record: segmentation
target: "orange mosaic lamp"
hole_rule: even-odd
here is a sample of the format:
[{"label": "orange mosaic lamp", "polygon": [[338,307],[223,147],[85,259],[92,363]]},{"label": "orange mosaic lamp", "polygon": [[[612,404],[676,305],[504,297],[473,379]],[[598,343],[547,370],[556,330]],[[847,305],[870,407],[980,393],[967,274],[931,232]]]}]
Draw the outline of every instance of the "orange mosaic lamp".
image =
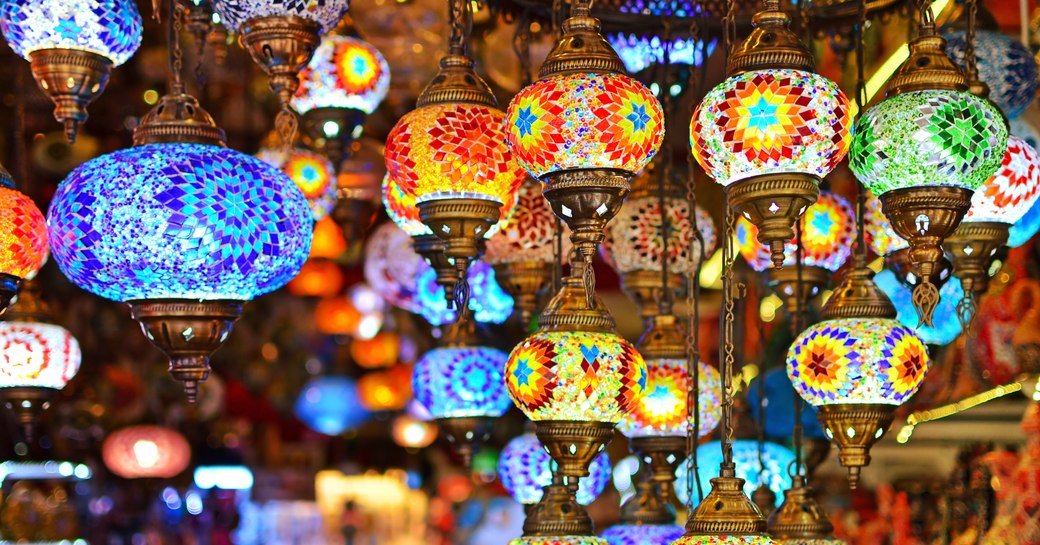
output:
[{"label": "orange mosaic lamp", "polygon": [[29,197],[15,189],[14,182],[10,174],[0,165],[0,315],[5,311],[17,293],[23,280],[34,277],[43,265],[49,254],[48,237],[46,221],[41,211]]}]

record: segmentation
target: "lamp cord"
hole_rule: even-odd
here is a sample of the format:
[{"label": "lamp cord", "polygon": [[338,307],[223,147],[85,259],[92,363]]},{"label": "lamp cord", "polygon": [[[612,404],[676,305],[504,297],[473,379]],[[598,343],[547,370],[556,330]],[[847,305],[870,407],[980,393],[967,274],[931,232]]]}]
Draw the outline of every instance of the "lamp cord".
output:
[{"label": "lamp cord", "polygon": [[977,17],[977,0],[966,0],[967,16],[967,24],[964,55],[966,67],[965,74],[969,82],[979,81],[979,75],[975,48]]}]

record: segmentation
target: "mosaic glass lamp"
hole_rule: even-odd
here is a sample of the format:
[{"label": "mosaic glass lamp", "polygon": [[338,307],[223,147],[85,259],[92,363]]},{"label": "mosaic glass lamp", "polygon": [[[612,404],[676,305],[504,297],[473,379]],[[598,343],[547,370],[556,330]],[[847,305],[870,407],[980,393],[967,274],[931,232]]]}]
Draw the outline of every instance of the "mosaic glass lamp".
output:
[{"label": "mosaic glass lamp", "polygon": [[326,435],[335,436],[361,425],[370,417],[370,413],[363,406],[356,381],[350,377],[326,376],[311,380],[302,389],[294,407],[294,412],[301,421],[314,431]]},{"label": "mosaic glass lamp", "polygon": [[176,476],[186,469],[191,459],[191,447],[182,434],[170,428],[152,425],[137,425],[120,429],[108,435],[103,442],[101,451],[103,464],[113,473],[125,479],[146,478],[168,479]]},{"label": "mosaic glass lamp", "polygon": [[[1040,229],[1040,201],[1038,201],[1011,227],[1008,242],[1010,248],[1019,247],[1032,238]],[[1010,120],[1010,128],[1011,134],[1020,138],[1035,151],[1040,147],[1040,134],[1032,125],[1020,118]]]},{"label": "mosaic glass lamp", "polygon": [[[662,261],[668,261],[670,295],[674,297],[684,290],[686,277],[692,274],[702,260],[711,255],[715,248],[717,237],[712,217],[700,208],[695,208],[695,218],[691,217],[684,189],[672,180],[665,181],[666,170],[662,165],[652,164],[633,180],[633,190],[617,215],[608,226],[603,246],[603,256],[621,276],[622,288],[637,305],[645,322],[658,312],[658,303],[666,294],[662,282]],[[669,236],[666,244],[662,235],[666,217],[669,228]],[[664,217],[661,212],[661,183],[666,183],[664,189]],[[694,235],[694,218],[700,235],[698,240]]]},{"label": "mosaic glass lamp", "polygon": [[65,387],[79,370],[82,356],[78,341],[68,330],[54,323],[54,317],[42,298],[37,280],[30,280],[0,324],[0,399],[22,427],[26,441],[32,442],[34,426],[42,412],[47,409],[57,392]]},{"label": "mosaic glass lamp", "polygon": [[420,220],[418,208],[413,194],[403,191],[399,184],[398,185],[388,173],[383,177],[382,188],[382,200],[386,211],[391,220],[410,237],[416,237],[426,235],[433,235],[431,230]]},{"label": "mosaic glass lamp", "polygon": [[328,215],[331,211],[336,199],[336,174],[332,163],[324,156],[303,148],[294,148],[285,153],[280,149],[264,148],[256,156],[274,167],[282,170],[296,185],[301,191],[310,205],[314,221],[319,221]]},{"label": "mosaic glass lamp", "polygon": [[769,248],[771,261],[777,269],[783,265],[785,244],[794,238],[794,223],[819,194],[819,183],[844,157],[850,145],[852,122],[848,99],[835,83],[814,73],[815,64],[812,55],[789,28],[790,20],[775,1],[768,1],[764,10],[754,16],[752,34],[731,54],[727,67],[730,77],[708,93],[693,114],[690,136],[694,157],[715,181],[723,185],[736,210],[758,228],[758,240]]},{"label": "mosaic glass lamp", "polygon": [[[542,446],[535,433],[526,432],[509,441],[498,458],[498,475],[503,486],[516,501],[526,506],[531,506],[539,502],[543,495],[543,489],[552,483],[552,459]],[[611,471],[610,460],[606,453],[602,452],[593,458],[589,468],[589,474],[578,481],[576,500],[580,505],[589,505],[602,493],[610,479]]]},{"label": "mosaic glass lamp", "polygon": [[999,168],[973,195],[970,208],[959,226],[943,243],[943,248],[952,258],[954,265],[953,275],[962,281],[965,297],[957,309],[958,316],[965,327],[973,321],[976,311],[976,299],[988,290],[990,275],[997,273],[993,269],[999,266],[996,255],[1008,242],[1011,226],[1020,220],[1040,198],[1040,156],[1034,148],[1016,136],[1010,136],[1004,157]]},{"label": "mosaic glass lamp", "polygon": [[[542,195],[540,182],[528,177],[517,193],[517,206],[511,218],[503,223],[498,233],[488,239],[484,260],[493,267],[499,283],[513,298],[516,310],[520,312],[521,323],[528,324],[539,305],[539,297],[548,287],[552,279],[555,251],[555,217],[547,201]],[[570,240],[565,233],[562,239],[561,257],[565,262],[571,246]]]},{"label": "mosaic glass lamp", "polygon": [[[473,319],[478,322],[500,324],[504,323],[514,311],[514,301],[502,288],[497,280],[497,275],[493,268],[480,259],[473,262],[468,273],[470,296],[468,300],[468,308]],[[449,308],[437,279],[437,271],[423,263],[416,279],[416,301],[421,315],[432,325],[437,327],[456,321],[457,309]]]},{"label": "mosaic glass lamp", "polygon": [[357,37],[340,34],[338,31],[324,36],[306,68],[300,74],[300,84],[292,100],[292,106],[302,117],[304,138],[310,147],[321,150],[337,165],[346,157],[353,141],[360,136],[364,120],[374,112],[387,95],[390,83],[390,68],[382,54],[371,44]]},{"label": "mosaic glass lamp", "polygon": [[[990,89],[990,98],[1008,118],[1013,119],[1019,117],[1035,99],[1040,82],[1037,63],[1029,49],[1018,40],[1001,32],[993,30],[976,29],[973,43],[979,77]],[[967,69],[967,36],[963,30],[944,31],[944,37],[947,42],[947,50],[954,63],[963,70]]]},{"label": "mosaic glass lamp", "polygon": [[674,524],[618,524],[610,527],[603,531],[600,536],[611,545],[668,545],[682,536],[684,532],[683,527]]},{"label": "mosaic glass lamp", "polygon": [[[829,283],[832,275],[844,265],[851,254],[855,233],[855,214],[851,205],[843,197],[828,191],[821,191],[816,202],[807,208],[801,218],[803,252],[801,273],[802,289],[798,289],[799,272],[796,263],[797,244],[794,240],[785,245],[783,268],[769,270],[769,285],[784,301],[788,312],[793,312],[800,301],[803,305],[821,292]],[[739,251],[746,261],[757,271],[766,270],[771,263],[770,250],[759,243],[757,227],[743,215],[739,220],[736,232]]]},{"label": "mosaic glass lamp", "polygon": [[65,275],[76,285],[99,296],[129,304],[132,317],[141,323],[145,336],[169,356],[171,374],[184,385],[189,401],[196,399],[198,383],[208,377],[210,356],[227,338],[244,302],[283,286],[297,274],[308,255],[314,222],[306,198],[285,174],[260,160],[224,147],[224,133],[184,89],[176,74],[169,94],[165,95],[134,132],[135,146],[93,159],[74,170],[60,185],[49,208],[48,221],[54,258]]},{"label": "mosaic glass lamp", "polygon": [[885,99],[865,112],[857,128],[852,148],[850,167],[867,189],[880,198],[885,215],[896,232],[909,243],[908,259],[918,280],[914,290],[914,302],[925,324],[929,324],[939,299],[938,288],[931,280],[943,257],[942,242],[952,234],[971,205],[972,193],[997,171],[1007,146],[1007,125],[998,109],[988,101],[968,93],[968,79],[947,57],[945,40],[936,34],[932,20],[923,13],[918,36],[911,41],[909,57],[888,82]]},{"label": "mosaic glass lamp", "polygon": [[0,6],[0,29],[8,43],[17,54],[30,61],[32,73],[41,89],[55,104],[54,116],[64,127],[66,138],[71,143],[75,141],[78,126],[88,118],[87,108],[103,91],[114,66],[121,65],[132,56],[141,43],[143,25],[141,16],[134,0],[6,0]]},{"label": "mosaic glass lamp", "polygon": [[466,54],[471,4],[462,0],[453,0],[451,4],[452,26],[448,54],[441,59],[439,72],[418,98],[416,109],[403,116],[388,135],[385,153],[388,172],[403,191],[415,196],[421,219],[442,242],[444,256],[453,261],[456,269],[455,298],[460,307],[469,294],[465,275],[469,264],[479,253],[479,243],[502,217],[501,208],[507,202],[515,202],[515,195],[524,179],[523,170],[514,159],[505,142],[504,112],[498,109],[496,99],[488,86],[474,70],[474,61]]},{"label": "mosaic glass lamp", "polygon": [[14,181],[5,168],[0,164],[0,314],[4,313],[19,290],[23,280],[32,278],[36,275],[45,262],[49,254],[48,236],[46,220],[36,204],[27,196],[16,189]]},{"label": "mosaic glass lamp", "polygon": [[920,388],[928,368],[929,360],[925,345],[913,330],[898,323],[894,306],[872,281],[872,274],[864,265],[862,256],[857,256],[857,264],[847,273],[843,282],[823,309],[824,321],[809,327],[795,340],[788,352],[787,373],[799,394],[819,411],[817,415],[826,434],[838,447],[840,464],[848,469],[850,485],[854,487],[858,484],[860,469],[870,463],[869,449],[887,430],[899,405],[906,401]]},{"label": "mosaic glass lamp", "polygon": [[[562,24],[563,34],[541,66],[538,80],[519,92],[510,103],[506,118],[508,143],[517,159],[531,175],[543,182],[545,195],[557,216],[570,227],[571,237],[580,258],[590,264],[604,236],[603,228],[619,211],[631,188],[630,181],[656,156],[664,137],[663,111],[656,97],[640,82],[627,76],[622,61],[599,31],[601,22],[590,16],[590,1],[575,2],[571,17]],[[591,266],[587,266],[586,291],[590,300],[595,289]]]},{"label": "mosaic glass lamp", "polygon": [[369,285],[375,290],[390,304],[417,314],[421,310],[417,294],[418,276],[424,269],[423,258],[412,249],[412,239],[394,223],[383,223],[374,230],[365,246],[364,276]]},{"label": "mosaic glass lamp", "polygon": [[322,35],[331,30],[339,23],[349,8],[349,0],[303,0],[288,2],[280,0],[212,0],[213,7],[227,29],[239,33],[243,47],[268,76],[271,89],[278,97],[281,107],[276,123],[283,145],[288,146],[295,141],[298,121],[291,107],[291,100],[300,85],[299,73],[307,66],[319,44]]}]

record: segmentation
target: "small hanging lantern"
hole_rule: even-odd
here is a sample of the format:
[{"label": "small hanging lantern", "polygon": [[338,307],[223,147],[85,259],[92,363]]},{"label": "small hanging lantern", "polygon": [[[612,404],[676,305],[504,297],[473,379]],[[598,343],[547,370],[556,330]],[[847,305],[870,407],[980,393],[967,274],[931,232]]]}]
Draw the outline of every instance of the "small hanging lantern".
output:
[{"label": "small hanging lantern", "polygon": [[102,459],[106,467],[115,474],[125,479],[146,478],[169,479],[183,472],[189,464],[191,456],[190,446],[182,434],[170,428],[152,425],[139,425],[123,428],[112,433],[107,437],[102,445]]},{"label": "small hanging lantern", "polygon": [[847,545],[845,541],[834,537],[834,528],[826,513],[813,497],[813,490],[807,483],[805,477],[795,475],[793,486],[784,492],[784,502],[772,514],[768,520],[769,533],[783,545]]},{"label": "small hanging lantern", "polygon": [[33,278],[42,267],[49,254],[47,224],[42,212],[30,198],[16,189],[14,181],[6,169],[0,164],[0,316],[4,313],[19,290],[23,280]]}]

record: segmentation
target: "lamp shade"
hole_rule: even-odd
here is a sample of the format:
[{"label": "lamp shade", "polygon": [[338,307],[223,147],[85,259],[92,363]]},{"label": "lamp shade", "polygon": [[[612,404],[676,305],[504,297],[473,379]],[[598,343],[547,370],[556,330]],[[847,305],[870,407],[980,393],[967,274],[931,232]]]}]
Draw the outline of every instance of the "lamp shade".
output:
[{"label": "lamp shade", "polygon": [[639,270],[660,271],[662,259],[667,259],[670,271],[681,276],[691,273],[702,255],[710,255],[716,245],[716,232],[711,216],[699,207],[695,209],[697,228],[701,236],[700,241],[695,240],[688,202],[684,199],[666,196],[665,205],[670,232],[668,240],[668,256],[664,255],[662,231],[662,218],[660,200],[655,196],[627,200],[620,212],[608,226],[603,251],[618,272],[624,274]]},{"label": "lamp shade", "polygon": [[852,147],[850,166],[857,177],[870,191],[879,196],[892,190],[925,186],[947,186],[975,190],[997,170],[1006,148],[1007,128],[1000,113],[990,102],[963,91],[924,90],[904,93],[890,97],[866,111],[858,124]]},{"label": "lamp shade", "polygon": [[837,404],[866,404],[899,405],[908,399],[919,389],[927,371],[929,360],[925,345],[915,333],[895,320],[871,318],[851,318],[825,321],[811,326],[799,335],[788,351],[787,374],[799,394],[814,406]]},{"label": "lamp shade", "polygon": [[174,477],[186,469],[191,457],[191,449],[186,439],[176,431],[165,427],[150,425],[139,425],[121,429],[109,434],[102,445],[102,458],[106,467],[115,474],[126,479],[141,478],[157,478],[166,479]]},{"label": "lamp shade", "polygon": [[[852,246],[855,236],[855,213],[851,205],[843,197],[828,191],[821,191],[816,203],[807,208],[801,219],[803,251],[803,265],[822,268],[834,273],[843,266],[851,254]],[[769,249],[757,240],[758,230],[746,217],[740,216],[736,230],[736,239],[740,253],[752,268],[757,271],[764,271],[772,265]],[[785,244],[785,257],[783,263],[785,267],[795,265],[797,247],[796,240]]]},{"label": "lamp shade", "polygon": [[[535,504],[542,498],[543,488],[549,485],[552,479],[551,458],[533,433],[525,433],[511,440],[502,451],[498,463],[498,474],[503,486],[517,502],[527,505]],[[609,456],[604,452],[593,458],[589,468],[589,475],[580,479],[576,500],[583,505],[589,505],[602,493],[610,479],[611,471]]]},{"label": "lamp shade", "polygon": [[675,524],[658,525],[646,524],[633,525],[626,524],[612,526],[604,530],[600,536],[611,545],[669,545],[685,533],[685,529]]},{"label": "lamp shade", "polygon": [[524,179],[523,173],[506,146],[502,112],[489,106],[465,103],[433,104],[415,109],[401,118],[388,136],[385,153],[388,172],[403,191],[414,195],[417,203],[448,198],[469,198],[491,200],[501,205],[510,199],[509,195],[515,193]]},{"label": "lamp shade", "polygon": [[0,388],[21,387],[31,387],[63,389],[79,370],[82,355],[78,341],[63,327],[47,323],[2,321],[0,325]]},{"label": "lamp shade", "polygon": [[140,45],[142,36],[143,22],[135,2],[130,0],[5,0],[0,6],[0,29],[8,43],[17,54],[28,60],[30,54],[36,51],[50,49],[71,49],[91,52],[106,58],[115,65],[120,65],[130,58]]},{"label": "lamp shade", "polygon": [[[998,105],[1008,118],[1016,118],[1022,114],[1035,98],[1039,85],[1037,63],[1031,51],[1017,39],[997,31],[981,29],[976,29],[973,43],[980,80],[988,85],[990,89],[989,98]],[[967,68],[967,37],[964,31],[952,30],[944,33],[947,45],[946,51],[954,62],[963,70]]]},{"label": "lamp shade", "polygon": [[366,114],[373,113],[388,93],[390,82],[390,68],[382,54],[372,44],[357,38],[333,34],[324,35],[307,68],[300,74],[301,84],[292,101],[293,106],[301,115],[315,108],[341,108],[358,110]]},{"label": "lamp shade", "polygon": [[335,203],[336,197],[336,175],[334,166],[325,156],[303,148],[294,148],[284,153],[280,149],[264,148],[256,156],[272,166],[282,170],[299,188],[309,203],[315,221],[319,221],[328,215]]},{"label": "lamp shade", "polygon": [[498,417],[505,413],[511,405],[505,385],[503,370],[508,356],[500,350],[484,346],[450,346],[433,349],[422,356],[415,366],[412,378],[412,386],[416,399],[428,409],[433,418],[486,417]]},{"label": "lamp shade", "polygon": [[0,184],[0,274],[6,274],[23,279],[34,277],[45,262],[49,251],[46,219],[33,201],[26,195],[10,187]]},{"label": "lamp shade", "polygon": [[[628,438],[655,436],[685,436],[688,419],[687,404],[687,388],[692,386],[686,367],[687,361],[680,359],[652,359],[646,361],[647,375],[645,394],[639,399],[630,412],[626,414],[618,425],[619,430]],[[718,370],[703,362],[699,362],[699,374],[698,395],[700,412],[698,437],[706,437],[718,424],[721,417],[721,376]]]},{"label": "lamp shade", "polygon": [[878,255],[883,257],[904,249],[909,248],[908,242],[896,233],[882,210],[881,201],[872,193],[868,192],[864,212],[865,237],[872,250]]},{"label": "lamp shade", "polygon": [[965,295],[959,278],[951,277],[941,287],[939,291],[941,297],[932,326],[918,325],[919,317],[913,306],[911,290],[898,277],[893,271],[886,269],[874,275],[874,282],[888,297],[896,308],[898,321],[907,327],[913,328],[924,343],[935,345],[946,345],[956,339],[964,329],[957,317],[957,305]]},{"label": "lamp shade", "polygon": [[55,260],[70,281],[95,294],[118,301],[150,299],[246,300],[281,287],[298,273],[309,252],[313,225],[310,210],[302,193],[283,173],[259,160],[230,149],[198,144],[152,144],[125,149],[92,160],[75,169],[60,185],[49,209],[48,220]]},{"label": "lamp shade", "polygon": [[[500,324],[506,321],[512,313],[514,304],[513,300],[501,287],[497,281],[494,269],[482,261],[476,261],[470,266],[467,278],[470,288],[469,307],[475,320],[479,322]],[[416,283],[418,312],[433,326],[441,326],[455,321],[456,311],[447,307],[443,289],[437,282],[437,272],[423,261],[419,266],[420,270],[417,276]]]},{"label": "lamp shade", "polygon": [[393,223],[383,223],[371,234],[365,248],[364,274],[366,281],[392,305],[414,312],[420,311],[416,290],[418,275],[426,265],[422,258],[412,249],[412,239]]},{"label": "lamp shade", "polygon": [[963,222],[998,222],[1008,224],[1014,224],[1026,214],[1040,196],[1040,154],[1022,139],[1012,135],[1008,137],[1008,145],[1000,166],[994,174],[973,194],[971,206],[964,218]]},{"label": "lamp shade", "polygon": [[514,156],[531,175],[539,179],[550,173],[578,169],[610,169],[635,174],[642,170],[656,154],[662,144],[664,132],[663,112],[658,101],[649,90],[635,79],[616,73],[577,73],[544,78],[521,90],[510,103],[506,116],[507,139]]},{"label": "lamp shade", "polygon": [[[513,215],[503,223],[498,233],[488,239],[484,260],[491,265],[520,262],[553,262],[555,254],[555,228],[556,218],[541,191],[541,185],[537,180],[529,179],[522,184],[517,193],[517,204]],[[563,235],[562,239],[564,256],[568,254],[571,243],[569,237]]]},{"label": "lamp shade", "polygon": [[[753,440],[737,439],[732,443],[733,461],[736,467],[736,476],[745,481],[743,491],[750,498],[755,490],[764,484],[776,494],[776,507],[781,504],[784,490],[789,489],[793,483],[787,469],[795,460],[794,452],[781,445],[767,441],[761,443],[761,463],[759,458],[760,444]],[[701,488],[705,493],[711,489],[711,479],[715,477],[715,470],[722,461],[721,443],[717,440],[697,446],[697,451]],[[686,503],[689,497],[687,463],[680,463],[676,471],[676,494],[681,503]]]},{"label": "lamp shade", "polygon": [[506,365],[506,379],[510,394],[517,406],[533,421],[562,420],[604,422],[619,422],[624,415],[632,411],[645,391],[647,380],[647,369],[642,357],[632,345],[616,334],[599,332],[539,331],[526,339],[514,348]]},{"label": "lamp shade", "polygon": [[[776,367],[757,378],[747,386],[747,400],[753,419],[763,426],[764,435],[769,439],[785,440],[793,435],[795,420],[794,404],[796,392],[784,369]],[[801,420],[804,436],[813,439],[821,439],[826,436],[816,417],[816,410],[809,405],[801,411]],[[759,388],[764,386],[764,411],[762,410]],[[759,385],[758,380],[764,380],[764,385]],[[763,411],[766,417],[762,422]]]},{"label": "lamp shade", "polygon": [[432,235],[432,231],[421,221],[414,194],[407,193],[395,182],[388,172],[384,177],[382,183],[382,200],[386,211],[391,220],[403,231],[409,236]]},{"label": "lamp shade", "polygon": [[227,29],[238,32],[243,23],[256,18],[280,16],[293,16],[317,22],[325,32],[337,25],[349,8],[349,0],[298,0],[287,2],[280,0],[212,0],[213,7],[219,16]]},{"label": "lamp shade", "polygon": [[327,376],[311,380],[305,385],[296,401],[294,409],[297,417],[310,428],[325,435],[337,435],[362,424],[369,418],[370,414],[361,404],[357,383],[351,378],[335,376]]},{"label": "lamp shade", "polygon": [[852,120],[848,99],[835,83],[812,72],[787,69],[766,69],[746,72],[729,78],[708,93],[693,114],[690,136],[694,157],[717,183],[727,185],[754,176],[777,173],[803,173],[822,178],[838,164],[848,151],[851,139]]}]

